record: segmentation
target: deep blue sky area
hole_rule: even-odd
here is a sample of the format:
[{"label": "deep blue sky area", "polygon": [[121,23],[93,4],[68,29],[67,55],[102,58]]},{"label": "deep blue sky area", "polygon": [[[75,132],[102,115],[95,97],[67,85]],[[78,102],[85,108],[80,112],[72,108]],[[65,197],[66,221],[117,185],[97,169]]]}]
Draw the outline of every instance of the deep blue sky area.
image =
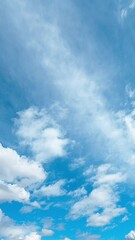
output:
[{"label": "deep blue sky area", "polygon": [[107,0],[103,1],[97,0],[3,0],[0,4],[0,152],[0,240],[109,240],[135,240],[135,145],[135,18],[135,0]]}]

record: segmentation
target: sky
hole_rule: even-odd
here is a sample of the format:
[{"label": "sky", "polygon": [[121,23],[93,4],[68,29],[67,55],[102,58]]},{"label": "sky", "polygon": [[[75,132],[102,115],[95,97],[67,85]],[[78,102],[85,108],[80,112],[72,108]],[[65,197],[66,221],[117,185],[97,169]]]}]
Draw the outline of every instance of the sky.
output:
[{"label": "sky", "polygon": [[45,0],[0,0],[0,7],[0,112],[0,240],[115,240],[135,240],[135,107],[135,73],[134,69],[135,59],[135,0],[129,0]]}]

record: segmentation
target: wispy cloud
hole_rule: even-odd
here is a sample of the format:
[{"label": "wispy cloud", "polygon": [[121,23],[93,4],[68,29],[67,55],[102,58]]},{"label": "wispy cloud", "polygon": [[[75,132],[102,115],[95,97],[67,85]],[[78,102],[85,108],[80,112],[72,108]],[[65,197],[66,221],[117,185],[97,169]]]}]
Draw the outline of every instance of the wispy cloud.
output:
[{"label": "wispy cloud", "polygon": [[135,1],[134,0],[130,1],[130,4],[126,7],[121,10],[121,19],[123,20],[128,16],[129,12],[135,8]]}]

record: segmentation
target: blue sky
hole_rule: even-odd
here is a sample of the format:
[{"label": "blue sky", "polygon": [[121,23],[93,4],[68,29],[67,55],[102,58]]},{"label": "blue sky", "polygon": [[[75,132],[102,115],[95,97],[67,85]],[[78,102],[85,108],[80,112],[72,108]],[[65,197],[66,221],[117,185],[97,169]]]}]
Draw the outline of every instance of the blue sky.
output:
[{"label": "blue sky", "polygon": [[47,239],[58,240],[135,240],[134,218],[135,214],[135,179],[134,175],[135,169],[135,75],[134,67],[135,59],[135,0],[107,0],[103,2],[96,0],[37,0],[6,0],[0,2],[0,11],[1,15],[0,24],[0,85],[0,181],[0,240],[43,240]]}]

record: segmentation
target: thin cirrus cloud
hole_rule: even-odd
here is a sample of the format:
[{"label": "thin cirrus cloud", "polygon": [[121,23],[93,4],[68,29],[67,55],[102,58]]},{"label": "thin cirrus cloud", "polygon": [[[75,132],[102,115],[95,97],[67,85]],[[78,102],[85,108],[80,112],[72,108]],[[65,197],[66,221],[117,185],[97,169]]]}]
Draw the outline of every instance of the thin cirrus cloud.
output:
[{"label": "thin cirrus cloud", "polygon": [[130,4],[126,7],[121,10],[121,19],[123,20],[128,16],[129,12],[133,10],[135,7],[135,1],[133,0],[132,0]]}]

